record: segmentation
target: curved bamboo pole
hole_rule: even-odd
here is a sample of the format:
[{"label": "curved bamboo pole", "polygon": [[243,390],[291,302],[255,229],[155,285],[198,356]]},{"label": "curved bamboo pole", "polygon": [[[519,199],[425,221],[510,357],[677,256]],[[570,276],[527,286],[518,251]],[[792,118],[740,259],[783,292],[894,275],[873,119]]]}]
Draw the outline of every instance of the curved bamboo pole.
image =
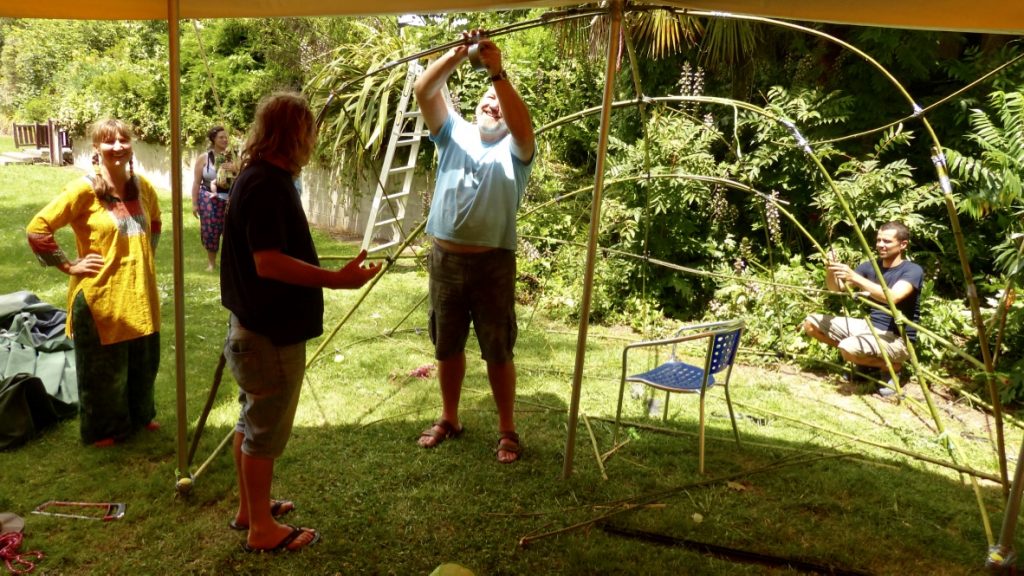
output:
[{"label": "curved bamboo pole", "polygon": [[[307,370],[324,350],[341,328],[360,306],[376,284],[390,269],[396,261],[394,258],[386,258],[381,270],[360,290],[360,294],[356,301],[345,315],[335,325],[330,332],[323,340],[306,362]],[[400,246],[396,249],[395,253],[400,253],[423,232],[426,224],[425,218],[412,230]]]},{"label": "curved bamboo pole", "polygon": [[[933,143],[932,159],[943,194],[962,270],[973,321],[978,334],[979,344],[987,376],[986,382],[993,407],[1004,499],[1009,498],[1010,483],[1008,478],[1002,417],[1002,404],[996,382],[987,333],[980,311],[980,303],[973,277],[946,167],[946,160],[941,151],[942,147],[931,125],[922,113],[923,109],[916,103],[903,85],[883,66],[868,54],[851,44],[819,30],[788,22],[768,18],[719,12],[683,10],[673,7],[661,7],[671,12],[699,16],[737,19],[768,24],[806,33],[826,40],[847,49],[871,65],[890,82],[912,107],[914,117],[918,117]],[[866,253],[872,252],[858,225],[854,230]],[[911,348],[911,358],[915,371],[919,373],[916,356]],[[887,300],[892,301],[884,282],[882,284]],[[851,212],[846,208],[849,217],[855,222]],[[881,276],[875,264],[876,272]]]},{"label": "curved bamboo pole", "polygon": [[[883,67],[864,52],[841,40],[816,30],[787,22],[752,16],[740,16],[726,13],[682,10],[672,7],[647,6],[642,8],[630,7],[630,10],[663,9],[672,12],[691,15],[743,19],[785,27],[818,36],[845,47],[870,63],[891,82],[912,105],[914,112],[913,117],[919,117],[934,143],[933,159],[943,192],[967,286],[967,292],[978,335],[988,379],[988,385],[996,421],[997,443],[1004,494],[1008,494],[1008,480],[1006,476],[1005,444],[1003,439],[1001,401],[995,388],[994,371],[984,324],[980,316],[980,307],[969,264],[948,178],[945,171],[945,159],[941,152],[941,145],[921,109],[897,80]],[[612,30],[616,35],[609,35],[609,56],[605,98],[602,107],[602,130],[599,139],[598,170],[595,178],[593,214],[591,230],[592,241],[588,249],[588,263],[584,289],[584,318],[579,334],[577,368],[574,372],[573,405],[570,411],[570,437],[566,454],[565,477],[571,473],[571,457],[576,415],[578,409],[579,383],[586,330],[586,318],[589,314],[590,285],[593,279],[594,240],[600,214],[599,203],[607,142],[607,121],[610,115],[610,91],[613,75],[612,70],[618,58],[618,43],[614,41],[622,22],[625,7],[623,0],[614,0],[609,7],[590,12],[589,15],[608,12],[612,15]],[[820,169],[824,169],[794,125],[789,122],[783,122],[793,133],[798,142],[813,159]],[[390,63],[390,67],[462,43],[458,41],[448,45],[440,47]],[[825,171],[827,180],[840,199],[848,217],[855,222],[848,205]],[[512,25],[506,33],[547,24],[543,19],[520,26]],[[865,251],[870,253],[871,249],[859,227],[855,227],[855,233]],[[881,283],[894,318],[897,314],[888,289],[883,279]],[[938,418],[925,382],[921,383],[934,418]],[[921,373],[913,347],[910,346],[912,364],[916,372]],[[334,97],[333,89],[320,115],[325,112]],[[575,13],[564,19],[586,17]],[[881,274],[873,262],[880,279]]]},{"label": "curved bamboo pole", "polygon": [[[842,208],[851,222],[857,222],[845,196],[837,186],[820,160],[814,153],[807,141],[799,131],[793,122],[783,117],[778,116],[761,107],[747,103],[723,98],[703,96],[676,96],[672,97],[649,99],[655,101],[706,102],[731,106],[744,109],[766,117],[788,129],[796,143],[814,163],[825,179],[828,186],[836,196]],[[921,388],[929,411],[941,435],[945,427],[919,364],[913,344],[903,334],[909,351],[911,363],[919,377]],[[896,308],[895,302],[876,261],[870,260],[878,278],[888,306],[888,313],[899,320],[902,316]],[[860,227],[856,226],[854,231],[865,252],[871,254],[871,248]],[[978,507],[991,546],[991,528],[987,513],[983,506]],[[976,497],[981,505],[980,487],[972,476],[971,480]],[[882,347],[883,357],[891,374],[894,374],[892,363]],[[591,244],[596,243],[595,219],[591,219]],[[807,231],[801,225],[800,228],[824,255],[824,251]],[[956,462],[957,454],[952,444],[946,443],[951,458]],[[1001,470],[1005,470],[1004,450],[1000,448],[998,451],[1001,464]],[[585,278],[585,294],[591,280],[593,272],[591,268]],[[580,314],[584,314],[581,326],[581,333],[585,330],[582,326],[586,323],[586,317],[589,313],[589,305]],[[590,262],[591,254],[594,248],[588,248],[588,262]],[[575,424],[572,420],[574,412],[570,411],[570,424]],[[878,339],[877,331],[872,329],[873,336]],[[564,475],[569,475],[568,463]],[[997,439],[997,446],[1002,446],[1002,442]],[[574,394],[577,394],[576,385],[574,381]],[[578,367],[580,361],[578,356],[577,361]],[[571,428],[569,435],[573,436]],[[608,103],[607,108],[612,108]],[[1001,434],[996,437],[1002,438]]]},{"label": "curved bamboo pole", "polygon": [[[333,104],[337,94],[342,93],[354,84],[374,75],[385,72],[403,64],[423,58],[439,52],[443,52],[466,43],[462,38],[445,43],[393,60],[350,80],[343,83],[338,87],[329,89],[327,98],[316,118],[316,126],[321,125],[328,110]],[[594,9],[572,8],[564,10],[548,12],[535,19],[516,23],[493,30],[484,31],[485,36],[493,38],[542,26],[605,14],[608,10],[603,8]]]}]

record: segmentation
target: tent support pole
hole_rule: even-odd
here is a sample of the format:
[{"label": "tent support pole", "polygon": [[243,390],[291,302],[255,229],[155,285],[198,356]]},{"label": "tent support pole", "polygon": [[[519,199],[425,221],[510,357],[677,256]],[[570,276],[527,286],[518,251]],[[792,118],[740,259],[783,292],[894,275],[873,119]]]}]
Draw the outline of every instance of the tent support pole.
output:
[{"label": "tent support pole", "polygon": [[611,0],[608,13],[610,19],[605,84],[603,97],[591,211],[581,310],[569,413],[567,440],[564,459],[563,478],[567,479],[572,475],[580,396],[585,356],[595,263],[597,251],[596,247],[600,229],[601,205],[611,111],[615,89],[615,76],[619,59],[619,41],[624,9],[624,0]]},{"label": "tent support pole", "polygon": [[173,247],[175,367],[176,384],[177,442],[177,479],[188,478],[190,482],[176,485],[181,492],[191,488],[191,477],[188,467],[186,440],[187,434],[185,361],[185,325],[184,312],[182,190],[181,161],[180,82],[180,65],[179,0],[168,0],[169,67],[171,151],[170,166],[172,201]]}]

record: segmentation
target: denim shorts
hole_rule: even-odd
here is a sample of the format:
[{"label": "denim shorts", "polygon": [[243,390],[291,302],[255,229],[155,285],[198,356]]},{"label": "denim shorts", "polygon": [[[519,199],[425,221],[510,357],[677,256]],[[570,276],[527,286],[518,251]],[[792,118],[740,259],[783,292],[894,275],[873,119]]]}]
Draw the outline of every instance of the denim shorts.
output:
[{"label": "denim shorts", "polygon": [[274,460],[281,455],[289,439],[296,411],[305,370],[306,342],[276,347],[267,336],[245,329],[232,313],[230,318],[228,335],[224,347],[226,363],[239,385],[240,416],[235,430],[243,434],[242,452],[250,456]]},{"label": "denim shorts", "polygon": [[882,357],[880,345],[885,347],[886,352],[891,362],[902,364],[909,358],[909,352],[902,337],[892,332],[878,330],[878,341],[874,336],[867,320],[842,316],[836,316],[824,314],[811,314],[805,320],[810,323],[834,340],[838,341],[837,347],[855,356]]},{"label": "denim shorts", "polygon": [[430,275],[429,290],[430,295],[429,332],[437,360],[445,360],[464,351],[471,322],[474,329],[483,359],[490,363],[505,363],[513,360],[513,350],[517,337],[517,327],[514,296],[515,292],[516,262],[514,250],[497,249],[479,253],[455,253],[444,250],[435,242],[431,248],[428,265]]}]

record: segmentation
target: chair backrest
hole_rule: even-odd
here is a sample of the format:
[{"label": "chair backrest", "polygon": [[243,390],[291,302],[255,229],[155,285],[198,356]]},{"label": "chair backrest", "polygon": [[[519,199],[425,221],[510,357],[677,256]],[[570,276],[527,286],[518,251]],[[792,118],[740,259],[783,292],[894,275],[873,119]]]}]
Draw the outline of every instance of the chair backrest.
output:
[{"label": "chair backrest", "polygon": [[714,338],[708,372],[710,374],[715,374],[730,366],[734,361],[742,329],[742,325],[731,330],[716,334]]}]

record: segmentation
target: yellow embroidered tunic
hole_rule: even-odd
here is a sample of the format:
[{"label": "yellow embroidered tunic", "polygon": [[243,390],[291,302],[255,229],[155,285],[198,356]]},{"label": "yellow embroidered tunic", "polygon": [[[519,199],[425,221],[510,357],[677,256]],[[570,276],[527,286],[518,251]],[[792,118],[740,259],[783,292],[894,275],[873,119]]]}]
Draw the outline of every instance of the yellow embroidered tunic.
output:
[{"label": "yellow embroidered tunic", "polygon": [[92,277],[74,275],[70,276],[67,305],[68,315],[66,330],[69,337],[74,337],[70,312],[75,296],[82,291],[93,316],[102,344],[107,345],[142,337],[160,331],[159,298],[155,270],[155,250],[161,229],[161,214],[155,190],[149,182],[136,175],[139,192],[138,199],[123,201],[110,197],[98,198],[88,178],[81,178],[69,183],[64,190],[34,217],[27,227],[29,245],[42,263],[53,265],[64,258],[52,235],[58,229],[70,224],[75,236],[78,257],[96,253],[103,256],[104,263],[98,274]]}]

